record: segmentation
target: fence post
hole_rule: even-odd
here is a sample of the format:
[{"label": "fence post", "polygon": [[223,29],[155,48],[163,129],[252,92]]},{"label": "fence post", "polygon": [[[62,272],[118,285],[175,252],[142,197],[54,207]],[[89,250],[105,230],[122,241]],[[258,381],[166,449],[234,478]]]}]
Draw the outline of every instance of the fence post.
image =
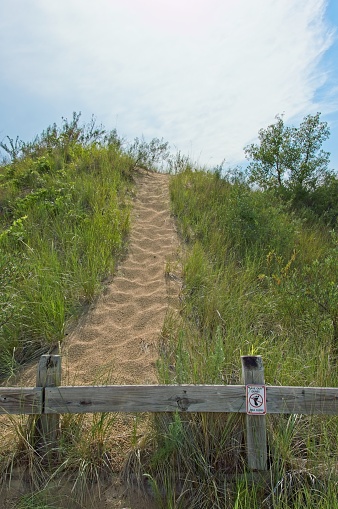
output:
[{"label": "fence post", "polygon": [[[248,468],[253,471],[263,471],[267,470],[267,448],[266,425],[266,415],[246,415],[246,438],[247,456]],[[241,356],[242,368],[242,373],[243,383],[246,385],[254,384],[265,385],[263,361],[261,356]]]},{"label": "fence post", "polygon": [[[38,418],[36,422],[37,442],[37,448],[42,452],[44,456],[49,457],[55,448],[56,450],[59,426],[59,414],[45,414],[45,396],[43,392],[42,413]],[[39,360],[37,372],[36,383],[36,387],[53,387],[60,386],[61,382],[61,355],[42,355]]]}]

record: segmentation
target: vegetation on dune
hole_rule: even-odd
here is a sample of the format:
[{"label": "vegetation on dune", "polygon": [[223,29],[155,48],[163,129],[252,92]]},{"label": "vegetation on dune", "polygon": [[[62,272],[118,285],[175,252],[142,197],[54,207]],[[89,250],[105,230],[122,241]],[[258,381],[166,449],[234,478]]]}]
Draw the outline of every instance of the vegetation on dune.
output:
[{"label": "vegetation on dune", "polygon": [[[171,178],[172,207],[187,247],[182,258],[184,285],[182,289],[180,316],[169,315],[163,329],[159,370],[162,383],[241,384],[240,355],[263,355],[266,383],[272,385],[337,386],[337,315],[338,247],[336,233],[317,222],[306,222],[303,216],[290,211],[289,206],[273,193],[253,190],[243,181],[232,182],[215,174],[189,169]],[[259,508],[330,507],[338,493],[337,460],[337,418],[294,415],[268,416],[269,458],[270,480],[269,487],[246,485],[248,481],[240,477],[246,470],[246,462],[242,418],[234,415],[179,415],[155,418],[152,439],[155,452],[143,451],[144,470],[149,476],[161,507],[190,508],[228,507]]]},{"label": "vegetation on dune", "polygon": [[27,144],[10,141],[1,145],[11,155],[11,161],[1,165],[0,214],[0,276],[1,282],[0,341],[1,348],[0,369],[1,376],[8,375],[19,364],[46,348],[54,346],[63,339],[68,321],[80,311],[84,304],[92,301],[106,276],[114,271],[114,263],[122,248],[129,226],[129,211],[128,194],[131,188],[132,171],[135,160],[121,149],[121,142],[115,132],[108,133],[101,127],[96,127],[94,121],[87,125],[80,125],[80,115],[75,114],[70,122],[64,119],[60,129],[55,125],[50,127],[31,143]]},{"label": "vegetation on dune", "polygon": [[[168,143],[156,138],[147,143],[142,137],[129,144],[119,138],[115,130],[108,132],[93,119],[87,124],[80,123],[80,114],[74,113],[71,120],[63,119],[61,127],[53,124],[30,144],[8,138],[0,143],[1,149],[7,154],[0,166],[0,379],[14,374],[18,366],[57,346],[79,315],[101,290],[107,280],[114,272],[116,262],[126,248],[130,211],[134,189],[134,173],[140,166],[151,170],[160,169],[168,155]],[[13,471],[19,466],[31,484],[31,493],[23,497],[17,506],[21,508],[56,508],[64,494],[57,493],[57,487],[65,481],[70,485],[70,503],[77,507],[90,500],[95,504],[100,494],[100,481],[110,476],[116,467],[113,435],[115,416],[108,414],[98,414],[91,417],[74,415],[61,418],[59,449],[52,452],[53,466],[44,456],[37,445],[35,417],[9,417],[9,426],[16,434],[4,441],[0,453],[1,480],[11,479]]]},{"label": "vegetation on dune", "polygon": [[[154,168],[164,161],[172,175],[170,183],[172,206],[184,247],[180,262],[183,282],[179,313],[169,311],[162,332],[158,365],[160,383],[241,384],[240,354],[263,355],[267,385],[338,386],[338,297],[337,176],[328,170],[328,156],[320,147],[330,133],[318,114],[306,117],[298,129],[285,126],[282,117],[259,134],[259,145],[250,145],[245,152],[251,160],[246,175],[237,171],[225,174],[220,167],[212,173],[195,169],[184,155],[169,156],[168,145],[157,138],[149,144],[137,138],[128,148],[115,132],[108,133],[93,122],[82,126],[76,113],[70,122],[64,119],[61,128],[52,125],[30,145],[12,139],[2,146],[12,159],[2,164],[0,174],[0,281],[2,289],[0,318],[0,375],[9,375],[18,363],[56,344],[63,336],[70,319],[97,294],[105,277],[113,271],[129,226],[129,199],[135,165]],[[180,414],[154,415],[149,436],[136,445],[126,464],[125,477],[145,479],[161,509],[257,508],[274,509],[314,508],[325,509],[337,507],[338,483],[337,416],[267,415],[270,479],[267,485],[251,484],[246,474],[243,416],[232,414]],[[0,461],[7,476],[18,460],[26,465],[36,493],[22,499],[21,507],[54,507],[48,488],[49,479],[70,479],[78,500],[113,469],[114,445],[110,439],[115,416],[95,415],[90,422],[82,416],[64,416],[61,421],[61,440],[52,472],[34,450],[33,419],[11,421],[18,435],[16,449]]]},{"label": "vegetation on dune", "polygon": [[139,139],[128,145],[119,138],[115,130],[108,132],[93,119],[87,124],[80,124],[80,114],[74,113],[71,120],[63,119],[61,127],[54,124],[47,129],[30,144],[8,138],[7,143],[3,141],[0,145],[10,159],[2,162],[0,169],[0,313],[0,377],[8,376],[22,363],[57,345],[63,338],[70,322],[97,295],[105,278],[114,272],[115,263],[123,249],[123,243],[129,228],[130,197],[133,184],[133,172],[136,167],[143,166],[151,169],[168,156],[168,144],[158,139],[153,139],[149,144]]},{"label": "vegetation on dune", "polygon": [[[337,201],[325,202],[338,182],[335,175],[324,172],[324,179],[318,174],[325,157],[321,155],[311,167],[314,173],[296,184],[284,174],[280,181],[271,174],[264,184],[257,178],[259,168],[266,175],[265,159],[255,146],[255,160],[246,177],[237,172],[223,176],[219,169],[215,172],[193,171],[191,166],[172,177],[170,186],[173,212],[177,219],[185,249],[182,259],[183,275],[180,316],[169,314],[163,329],[159,370],[162,383],[241,384],[240,355],[263,355],[266,383],[272,385],[337,386],[338,339],[337,335],[338,281],[338,238],[334,228],[337,215]],[[248,479],[239,475],[246,472],[246,460],[243,448],[243,423],[240,417],[232,415],[179,414],[171,417],[155,417],[150,447],[143,452],[143,472],[146,472],[161,507],[190,508],[264,508],[336,507],[338,494],[337,449],[338,424],[336,416],[268,415],[268,435],[270,480],[267,486],[248,484]],[[270,141],[271,128],[261,132],[262,145],[259,150],[268,150],[265,142]],[[318,127],[319,117],[305,119],[301,129],[313,123]],[[301,149],[297,147],[298,169],[305,165]],[[282,132],[282,145],[289,142],[290,133]],[[261,183],[262,189],[252,188],[250,182]],[[316,151],[324,138],[318,135]],[[272,173],[275,162],[268,158]],[[279,117],[277,127],[283,127]]]}]

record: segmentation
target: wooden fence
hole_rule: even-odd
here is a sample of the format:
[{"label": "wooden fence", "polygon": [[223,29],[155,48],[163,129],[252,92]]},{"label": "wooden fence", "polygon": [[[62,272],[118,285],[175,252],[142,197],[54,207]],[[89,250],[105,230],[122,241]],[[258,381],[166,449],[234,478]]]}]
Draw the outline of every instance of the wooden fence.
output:
[{"label": "wooden fence", "polygon": [[135,385],[93,386],[61,386],[61,357],[57,355],[42,355],[38,367],[36,388],[0,387],[0,414],[39,414],[39,427],[48,444],[57,440],[57,434],[59,415],[67,413],[120,412],[195,412],[242,413],[246,414],[246,444],[249,469],[261,471],[267,469],[266,420],[266,415],[259,414],[255,415],[248,414],[247,401],[248,396],[247,387],[256,385],[263,387],[266,395],[265,408],[267,414],[317,414],[338,415],[338,388],[269,386],[265,386],[263,364],[261,356],[241,356],[243,385]]}]

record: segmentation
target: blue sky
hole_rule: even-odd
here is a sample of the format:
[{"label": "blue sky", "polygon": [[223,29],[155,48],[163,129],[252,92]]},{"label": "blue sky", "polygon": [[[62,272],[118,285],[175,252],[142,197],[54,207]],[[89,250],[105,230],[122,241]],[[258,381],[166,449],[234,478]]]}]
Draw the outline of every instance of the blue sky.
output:
[{"label": "blue sky", "polygon": [[116,128],[120,135],[130,140],[143,135],[147,139],[162,137],[174,147],[205,166],[215,166],[225,159],[230,165],[244,162],[244,146],[257,139],[258,130],[274,122],[275,115],[283,113],[286,124],[298,125],[305,115],[320,112],[331,128],[331,138],[323,147],[331,153],[331,168],[338,168],[338,0],[95,0],[59,0],[55,2],[43,0],[1,0],[0,35],[0,141],[8,135],[30,141],[51,123],[61,124],[61,117],[71,118],[73,111],[82,112],[83,121],[89,120],[92,114],[108,129]]}]

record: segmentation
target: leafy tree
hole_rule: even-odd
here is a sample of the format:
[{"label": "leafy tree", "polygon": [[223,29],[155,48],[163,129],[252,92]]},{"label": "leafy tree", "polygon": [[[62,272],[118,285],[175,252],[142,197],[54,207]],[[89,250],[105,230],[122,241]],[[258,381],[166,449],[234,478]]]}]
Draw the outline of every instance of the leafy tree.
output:
[{"label": "leafy tree", "polygon": [[292,150],[292,128],[286,127],[282,116],[276,115],[276,122],[265,129],[260,129],[258,136],[260,144],[250,144],[244,148],[245,154],[247,158],[252,160],[248,168],[250,178],[250,182],[256,183],[264,189],[284,186],[285,174],[289,169],[291,160]]},{"label": "leafy tree", "polygon": [[328,138],[330,133],[327,123],[320,121],[320,113],[306,116],[298,128],[285,126],[283,116],[277,115],[275,123],[259,131],[259,144],[250,144],[244,148],[246,158],[251,161],[248,168],[250,182],[255,183],[264,189],[282,189],[290,191],[292,197],[299,196],[303,193],[316,188],[317,184],[324,180],[328,173],[329,153],[321,149],[323,142]]},{"label": "leafy tree", "polygon": [[315,115],[309,115],[305,117],[299,128],[294,130],[294,145],[295,147],[294,160],[291,160],[289,186],[308,189],[315,189],[318,183],[322,182],[326,175],[329,162],[329,153],[322,150],[321,147],[324,141],[328,139],[330,132],[327,122],[320,122],[320,112]]}]

